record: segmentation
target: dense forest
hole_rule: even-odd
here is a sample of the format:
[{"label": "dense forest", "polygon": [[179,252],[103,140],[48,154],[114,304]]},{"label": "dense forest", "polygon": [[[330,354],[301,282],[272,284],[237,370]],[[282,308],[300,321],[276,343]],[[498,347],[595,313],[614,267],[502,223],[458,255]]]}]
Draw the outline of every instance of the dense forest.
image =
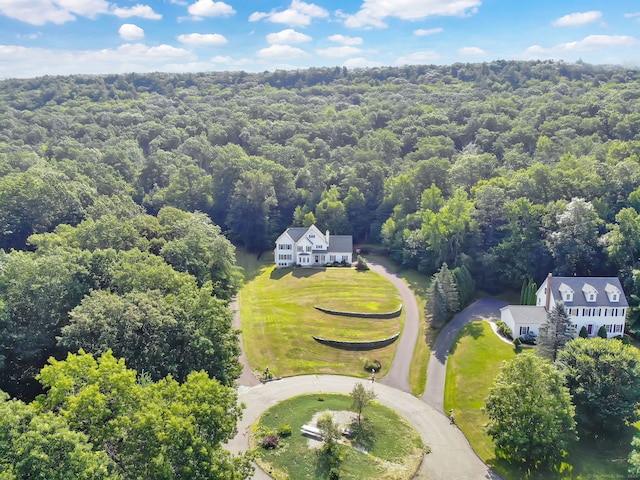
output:
[{"label": "dense forest", "polygon": [[539,281],[550,271],[564,275],[620,275],[634,307],[640,294],[640,72],[618,68],[566,63],[497,61],[492,63],[353,70],[334,68],[257,73],[149,74],[54,77],[0,81],[0,246],[5,251],[0,257],[0,389],[26,398],[39,388],[33,378],[51,355],[59,359],[81,347],[98,355],[110,348],[132,368],[147,373],[154,382],[168,374],[182,382],[192,370],[202,369],[227,386],[237,377],[237,345],[227,304],[239,285],[233,243],[256,253],[271,249],[274,238],[287,226],[315,224],[338,234],[353,234],[357,243],[382,245],[396,262],[431,275],[445,262],[451,267],[466,266],[482,289],[518,288],[526,277]]}]

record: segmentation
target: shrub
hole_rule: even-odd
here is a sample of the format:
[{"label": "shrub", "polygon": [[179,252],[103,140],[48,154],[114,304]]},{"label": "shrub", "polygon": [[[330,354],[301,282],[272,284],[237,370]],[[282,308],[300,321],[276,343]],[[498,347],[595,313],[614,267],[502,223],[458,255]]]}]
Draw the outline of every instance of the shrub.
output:
[{"label": "shrub", "polygon": [[379,372],[381,368],[381,364],[379,360],[375,359],[371,360],[367,359],[365,359],[364,369],[369,373],[374,372]]},{"label": "shrub", "polygon": [[622,338],[622,343],[626,345],[630,345],[632,342],[631,343],[631,339],[628,335],[624,335]]},{"label": "shrub", "polygon": [[329,475],[329,479],[332,480],[339,480],[340,476],[340,473],[338,469],[334,467],[330,469]]},{"label": "shrub", "polygon": [[585,326],[582,326],[579,333],[579,337],[584,338],[588,338],[588,332]]},{"label": "shrub", "polygon": [[357,258],[356,270],[362,271],[369,270],[369,267],[366,261],[362,256],[358,255]]},{"label": "shrub", "polygon": [[325,400],[323,396],[319,396],[318,399],[319,402],[323,402]]},{"label": "shrub", "polygon": [[597,334],[599,338],[607,339],[607,331],[605,326],[604,325],[600,327]]},{"label": "shrub", "polygon": [[496,324],[497,329],[498,333],[504,337],[511,339],[512,339],[512,334],[511,330],[505,323],[501,321],[497,321]]},{"label": "shrub", "polygon": [[286,424],[285,425],[281,425],[278,429],[278,436],[281,437],[287,437],[291,435],[292,433],[292,428],[290,425]]},{"label": "shrub", "polygon": [[272,434],[265,436],[262,441],[262,447],[266,449],[274,449],[278,447],[279,443],[279,439],[278,435]]},{"label": "shrub", "polygon": [[521,342],[520,338],[516,338],[513,340],[513,344],[517,347],[520,346],[522,342]]}]

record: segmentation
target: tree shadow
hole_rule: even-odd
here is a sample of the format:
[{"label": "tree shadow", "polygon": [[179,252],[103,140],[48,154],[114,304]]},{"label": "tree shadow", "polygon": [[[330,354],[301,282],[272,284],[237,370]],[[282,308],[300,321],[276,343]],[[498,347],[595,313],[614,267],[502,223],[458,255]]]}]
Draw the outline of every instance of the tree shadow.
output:
[{"label": "tree shadow", "polygon": [[449,350],[449,354],[453,354],[455,352],[460,341],[463,337],[470,336],[475,340],[485,335],[484,334],[484,330],[482,322],[477,321],[468,324],[463,327],[453,341]]},{"label": "tree shadow", "polygon": [[367,451],[370,451],[374,448],[376,439],[375,433],[370,422],[366,418],[362,418],[359,425],[356,418],[350,425],[350,428],[352,432],[351,439],[353,443],[359,445]]},{"label": "tree shadow", "polygon": [[292,274],[295,278],[307,278],[317,274],[322,273],[326,271],[326,267],[310,267],[308,268],[294,268]]}]

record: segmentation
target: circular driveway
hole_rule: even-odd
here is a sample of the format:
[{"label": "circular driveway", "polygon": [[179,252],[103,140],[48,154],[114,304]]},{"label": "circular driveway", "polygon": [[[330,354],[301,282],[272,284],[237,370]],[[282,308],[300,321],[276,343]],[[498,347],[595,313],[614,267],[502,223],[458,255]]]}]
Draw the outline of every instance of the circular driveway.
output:
[{"label": "circular driveway", "polygon": [[[431,452],[424,455],[418,474],[413,478],[418,479],[448,480],[453,479],[459,480],[500,479],[476,455],[459,429],[450,423],[446,416],[431,406],[410,394],[380,383],[372,384],[359,378],[333,375],[307,375],[289,378],[249,387],[239,386],[239,400],[247,405],[242,419],[238,424],[238,434],[225,447],[234,454],[248,450],[251,426],[265,410],[284,400],[297,395],[319,393],[334,393],[349,394],[356,383],[361,382],[368,388],[372,386],[377,394],[376,401],[393,409],[401,415],[416,429]],[[253,478],[260,480],[272,478],[258,468]]]}]

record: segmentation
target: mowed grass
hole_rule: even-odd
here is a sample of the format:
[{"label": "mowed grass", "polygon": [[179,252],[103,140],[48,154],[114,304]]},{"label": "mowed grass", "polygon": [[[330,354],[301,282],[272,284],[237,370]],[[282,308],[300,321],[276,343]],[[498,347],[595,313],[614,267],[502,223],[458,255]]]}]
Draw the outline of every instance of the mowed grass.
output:
[{"label": "mowed grass", "polygon": [[[347,395],[327,394],[317,394],[294,397],[278,404],[265,412],[253,428],[253,443],[258,452],[258,463],[276,479],[328,479],[328,472],[319,464],[317,450],[309,448],[307,438],[300,434],[301,425],[310,423],[315,413],[327,411],[339,412],[351,410],[351,397]],[[340,478],[353,480],[386,479],[402,480],[411,478],[418,467],[422,456],[423,444],[418,434],[405,420],[392,410],[374,402],[363,411],[373,433],[374,441],[367,454],[363,454],[348,446],[340,447],[345,459],[340,466]],[[260,447],[260,443],[265,434],[276,432],[282,424],[292,426],[292,435],[281,439],[279,448],[274,450],[265,450]]]},{"label": "mowed grass", "polygon": [[394,319],[369,319],[331,315],[315,310],[316,305],[331,309],[354,312],[392,312],[402,303],[398,291],[385,278],[371,271],[360,272],[347,268],[305,269],[280,269],[270,266],[261,270],[257,276],[247,282],[241,291],[239,297],[243,336],[247,357],[254,371],[262,372],[267,366],[274,375],[281,376],[315,373],[332,373],[361,376],[370,374],[363,370],[365,358],[380,360],[382,367],[381,376],[387,372],[394,355],[397,342],[384,348],[368,351],[351,351],[329,347],[316,342],[312,336],[345,341],[362,341],[379,340],[393,336],[401,331],[404,319],[404,313]]},{"label": "mowed grass", "polygon": [[[445,391],[445,410],[454,409],[455,421],[481,459],[491,466],[506,480],[515,480],[523,478],[539,480],[578,480],[616,478],[627,478],[627,457],[631,449],[630,444],[633,435],[639,432],[637,426],[630,427],[616,438],[595,440],[585,437],[572,444],[565,462],[555,471],[526,472],[501,459],[496,459],[491,438],[483,432],[483,427],[489,419],[482,411],[486,398],[503,361],[511,360],[517,355],[514,347],[502,341],[493,332],[488,322],[473,322],[463,328],[453,346],[447,364],[447,373]],[[527,349],[523,351],[532,354],[533,350]]]}]

